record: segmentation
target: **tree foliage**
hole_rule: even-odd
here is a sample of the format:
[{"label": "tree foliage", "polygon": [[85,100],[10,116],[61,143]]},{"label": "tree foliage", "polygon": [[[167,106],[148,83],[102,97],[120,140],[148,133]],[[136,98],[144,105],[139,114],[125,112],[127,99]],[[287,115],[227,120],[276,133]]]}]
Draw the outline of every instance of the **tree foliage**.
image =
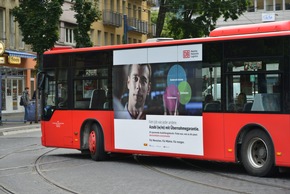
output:
[{"label": "tree foliage", "polygon": [[[19,23],[19,27],[22,32],[23,37],[23,41],[27,44],[31,45],[33,51],[37,53],[37,64],[34,68],[38,70],[42,70],[42,59],[43,53],[47,50],[52,48],[59,37],[58,31],[59,27],[59,19],[62,13],[62,9],[61,7],[64,1],[65,0],[21,0],[19,7],[15,7],[12,11],[12,13],[15,17],[15,20]],[[38,106],[35,106],[35,122],[38,123]],[[38,87],[36,90],[36,104],[38,104]]]},{"label": "tree foliage", "polygon": [[208,33],[215,28],[217,20],[222,17],[226,21],[229,19],[235,20],[247,10],[248,0],[207,0],[209,1],[201,0],[160,0],[160,6],[156,32],[158,37],[160,36],[163,28],[165,15],[169,12],[174,14],[174,16],[170,18],[168,26],[170,32],[170,36],[176,39],[188,38],[195,37],[199,37],[210,34]]},{"label": "tree foliage", "polygon": [[20,7],[16,7],[12,10],[12,14],[15,16],[15,20],[19,23],[19,27],[22,32],[24,42],[31,45],[33,51],[39,54],[43,54],[47,50],[53,47],[55,43],[58,39],[59,19],[62,13],[62,9],[61,7],[64,1],[65,0],[22,0],[19,6]]},{"label": "tree foliage", "polygon": [[161,34],[163,29],[166,16],[166,13],[169,12],[170,2],[174,0],[159,0],[159,4],[160,4],[159,8],[158,17],[156,23],[156,35],[157,37],[161,37]]},{"label": "tree foliage", "polygon": [[[169,21],[173,18],[174,14],[170,12],[168,12],[167,14],[166,12],[165,20],[163,26],[161,35],[158,37],[170,37],[170,33],[168,23],[169,25]],[[158,15],[159,12],[157,11],[152,11],[151,14],[151,23],[155,24],[157,23]]]},{"label": "tree foliage", "polygon": [[101,14],[98,8],[96,1],[94,6],[92,3],[85,0],[72,0],[73,4],[72,8],[76,13],[74,17],[76,18],[77,22],[77,26],[74,30],[74,34],[76,42],[76,47],[91,47],[93,44],[90,39],[90,37],[88,33],[90,30],[91,25],[94,21],[98,21],[101,17]]}]

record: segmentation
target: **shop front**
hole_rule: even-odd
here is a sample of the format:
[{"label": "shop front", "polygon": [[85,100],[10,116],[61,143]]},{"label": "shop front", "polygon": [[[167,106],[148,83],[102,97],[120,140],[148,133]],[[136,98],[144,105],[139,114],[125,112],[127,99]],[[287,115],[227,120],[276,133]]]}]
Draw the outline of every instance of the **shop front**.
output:
[{"label": "shop front", "polygon": [[0,94],[0,114],[7,113],[24,112],[24,108],[19,105],[20,98],[25,87],[31,88],[30,94],[33,94],[34,82],[34,76],[32,76],[32,71],[34,68],[36,63],[35,59],[36,55],[24,52],[16,51],[5,49],[4,44],[0,42],[0,89],[1,87]]}]

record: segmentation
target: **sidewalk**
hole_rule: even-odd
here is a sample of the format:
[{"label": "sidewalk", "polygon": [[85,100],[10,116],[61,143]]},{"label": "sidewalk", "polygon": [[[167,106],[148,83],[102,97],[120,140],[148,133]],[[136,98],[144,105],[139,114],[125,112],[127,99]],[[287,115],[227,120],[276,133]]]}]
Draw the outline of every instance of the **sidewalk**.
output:
[{"label": "sidewalk", "polygon": [[2,122],[0,125],[0,136],[11,134],[13,134],[27,132],[40,130],[40,120],[38,123],[32,122],[32,124],[29,122],[24,123],[24,113],[2,113]]}]

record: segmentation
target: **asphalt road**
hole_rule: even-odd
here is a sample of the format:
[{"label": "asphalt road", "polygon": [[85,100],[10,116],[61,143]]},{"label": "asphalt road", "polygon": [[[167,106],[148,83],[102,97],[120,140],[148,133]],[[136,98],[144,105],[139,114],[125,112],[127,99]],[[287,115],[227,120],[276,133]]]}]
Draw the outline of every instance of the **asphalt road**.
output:
[{"label": "asphalt road", "polygon": [[114,155],[107,161],[98,162],[92,161],[88,155],[83,155],[77,150],[42,147],[40,139],[41,134],[39,127],[34,131],[18,130],[18,133],[11,133],[0,136],[0,194],[4,193],[37,194],[59,194],[67,193],[82,194],[90,193],[101,194],[179,194],[212,193],[217,194],[232,193],[283,194],[290,193],[290,173],[280,174],[274,177],[266,178],[253,177],[248,175],[244,170],[241,165],[173,158],[141,156],[123,155]]}]

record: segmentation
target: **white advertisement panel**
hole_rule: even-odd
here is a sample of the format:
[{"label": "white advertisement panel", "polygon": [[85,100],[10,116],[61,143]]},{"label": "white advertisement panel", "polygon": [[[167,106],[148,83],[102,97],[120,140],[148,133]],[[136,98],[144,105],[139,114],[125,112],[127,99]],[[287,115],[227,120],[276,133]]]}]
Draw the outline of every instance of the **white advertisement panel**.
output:
[{"label": "white advertisement panel", "polygon": [[148,48],[148,63],[152,63],[169,62],[177,62],[177,46],[171,46],[169,47],[162,47],[152,48]]},{"label": "white advertisement panel", "polygon": [[195,45],[173,46],[161,47],[153,48],[131,49],[120,50],[114,51],[113,64],[116,65],[121,65],[137,63],[143,64],[144,63],[154,63],[167,62],[190,61],[201,61],[202,59],[202,46],[201,44],[197,44]]},{"label": "white advertisement panel", "polygon": [[115,119],[115,148],[119,149],[134,150],[149,151],[182,154],[203,155],[203,141],[202,120],[202,116],[173,116],[151,115],[147,115],[146,120],[135,120]]},{"label": "white advertisement panel", "polygon": [[139,49],[130,49],[120,50],[114,51],[113,55],[113,64],[116,65],[125,65],[137,63],[141,64],[146,63],[148,63],[148,58],[147,54],[148,50],[147,48],[143,48]]},{"label": "white advertisement panel", "polygon": [[114,51],[113,84],[113,100],[115,132],[114,140],[116,149],[157,152],[177,154],[203,155],[203,138],[202,115],[202,102],[200,101],[202,93],[202,62],[202,44],[197,44],[193,45],[173,46],[138,49],[130,49]]}]

